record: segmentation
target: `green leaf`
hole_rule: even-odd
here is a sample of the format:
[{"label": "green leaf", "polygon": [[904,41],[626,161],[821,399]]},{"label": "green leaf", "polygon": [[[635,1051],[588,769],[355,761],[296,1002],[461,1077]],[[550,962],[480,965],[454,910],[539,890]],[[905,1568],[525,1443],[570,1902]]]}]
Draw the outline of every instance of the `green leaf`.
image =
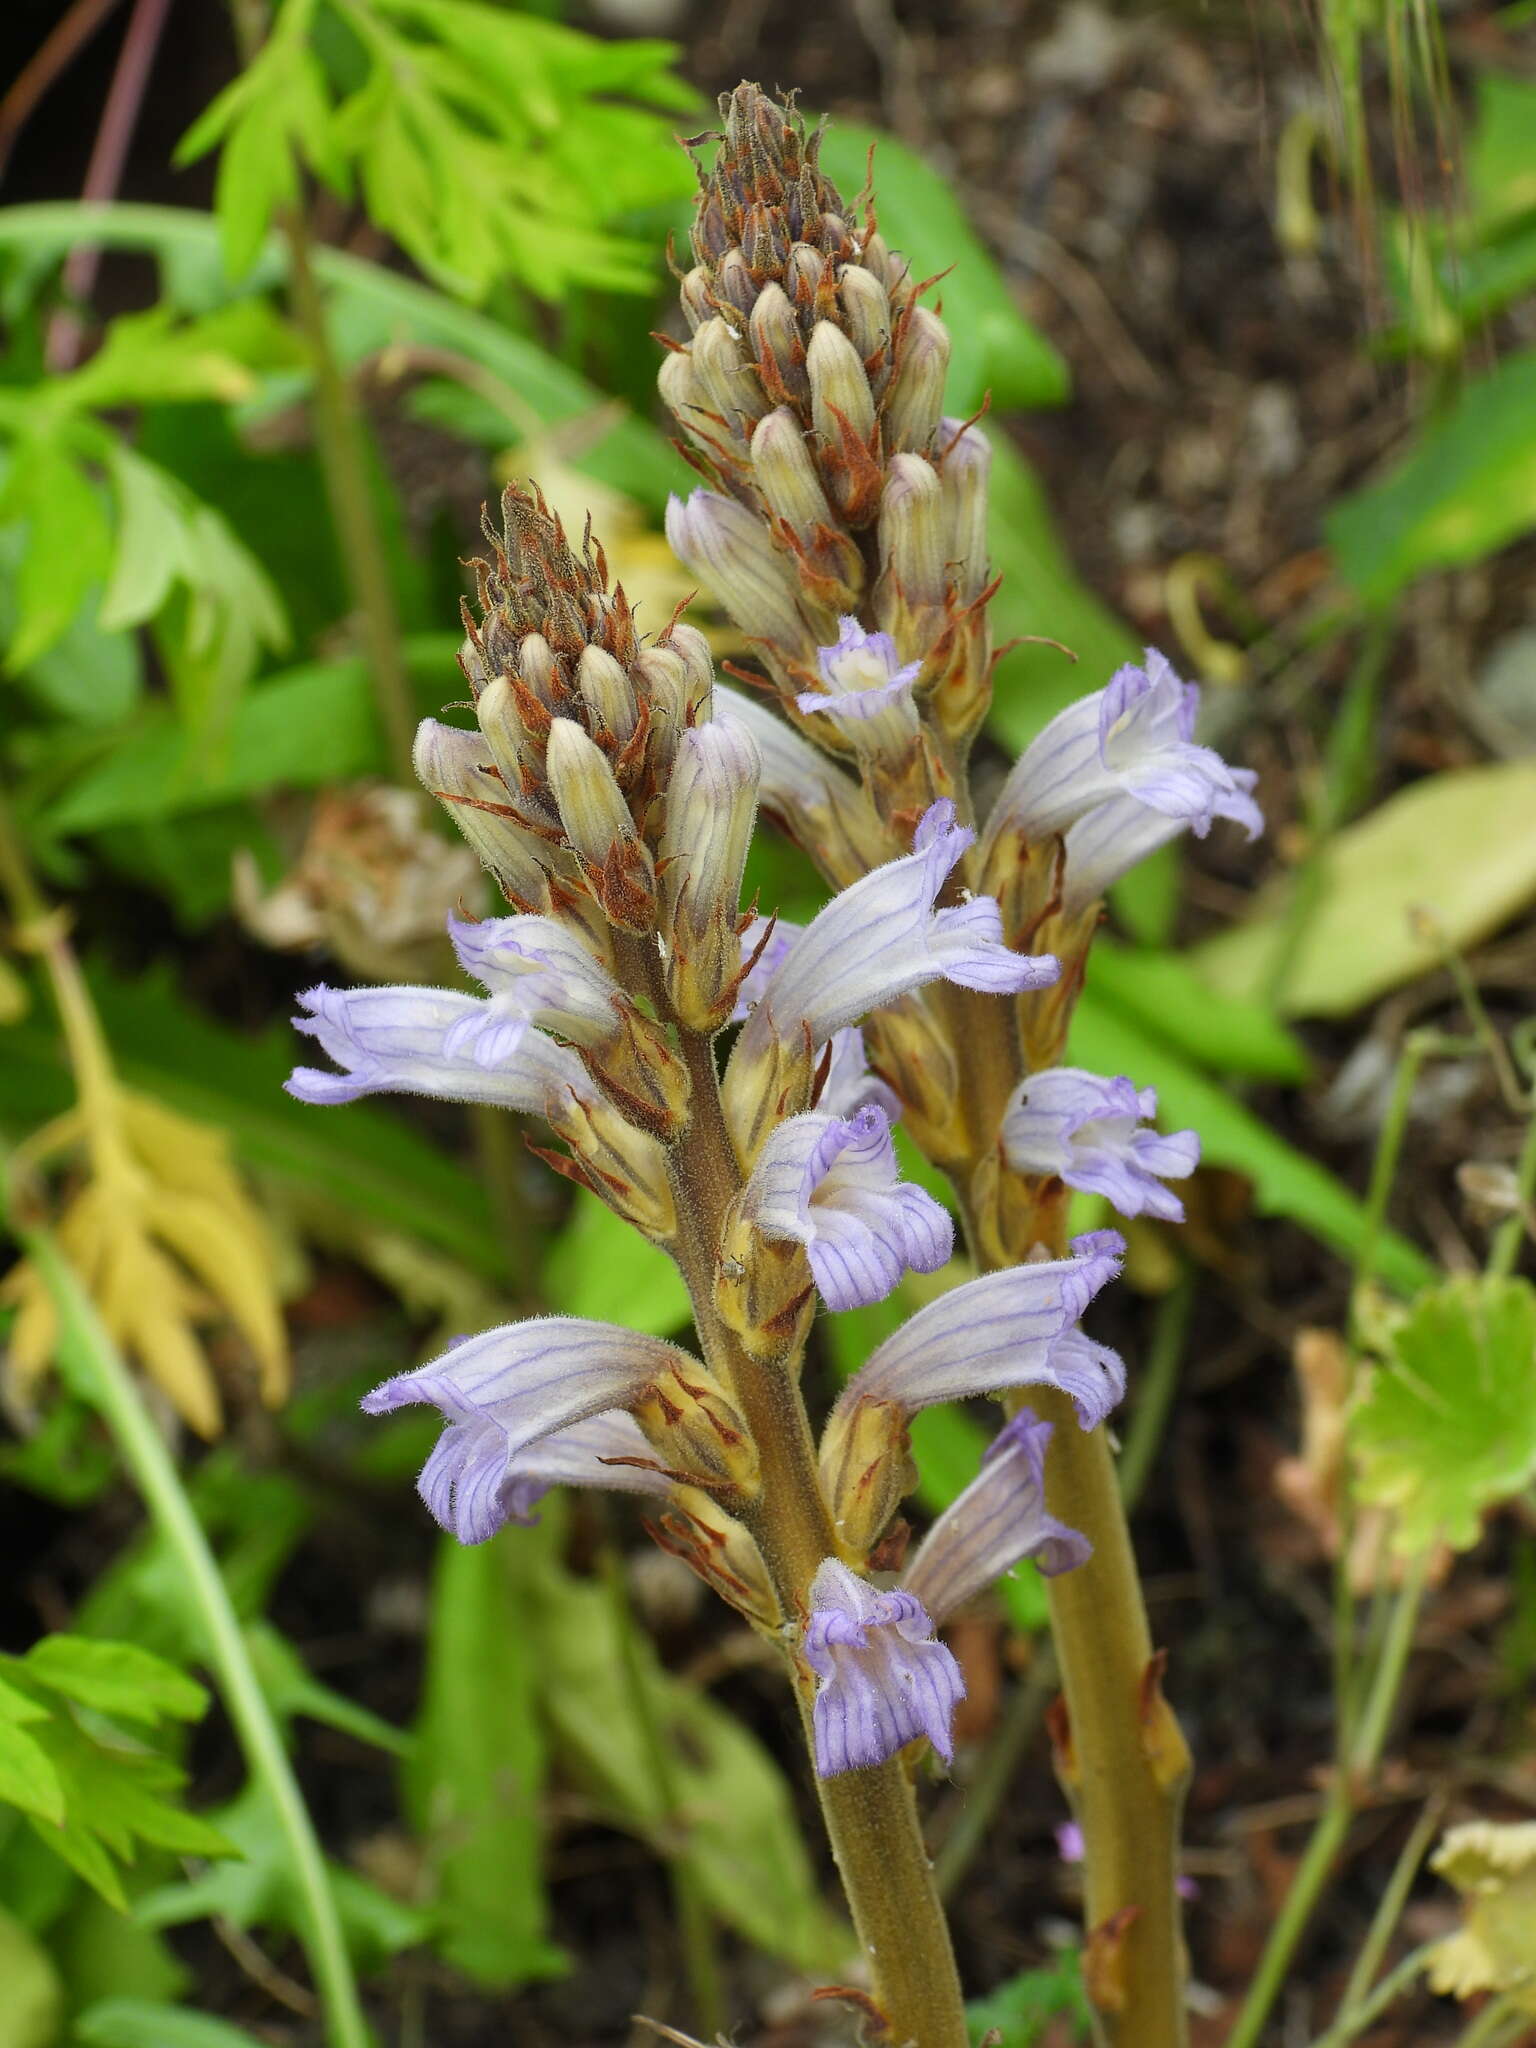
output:
[{"label": "green leaf", "polygon": [[55,1633],[44,1638],[27,1653],[22,1666],[34,1680],[80,1704],[113,1715],[153,1725],[166,1718],[187,1721],[199,1721],[208,1709],[209,1695],[203,1686],[172,1664],[134,1644]]},{"label": "green leaf", "polygon": [[47,1951],[17,1919],[0,1907],[0,1984],[5,1988],[0,2007],[0,2048],[52,2048],[59,2037],[65,2010],[64,1986]]},{"label": "green leaf", "polygon": [[975,411],[989,392],[996,407],[1038,407],[1062,404],[1070,394],[1069,370],[1054,348],[1022,315],[1008,282],[976,235],[955,195],[953,183],[890,135],[839,118],[823,136],[821,161],[849,208],[864,185],[870,148],[874,146],[873,178],[880,232],[890,247],[908,257],[917,280],[947,272],[929,303],[940,304],[953,342],[945,410],[961,418]]},{"label": "green leaf", "polygon": [[1301,910],[1292,878],[1262,892],[1254,918],[1200,946],[1189,957],[1196,974],[1220,995],[1253,1001],[1285,963],[1277,1004],[1289,1016],[1342,1016],[1440,964],[1445,945],[1464,950],[1489,936],[1536,897],[1536,836],[1530,825],[1536,806],[1536,762],[1520,761],[1441,771],[1401,790],[1360,821],[1343,829],[1322,848]]},{"label": "green leaf", "polygon": [[1402,1553],[1415,1554],[1442,1540],[1463,1551],[1478,1542],[1484,1511],[1517,1495],[1536,1478],[1536,1290],[1524,1279],[1458,1277],[1422,1293],[1391,1332],[1385,1357],[1375,1368],[1349,1429],[1361,1498],[1395,1510],[1394,1544]]},{"label": "green leaf", "polygon": [[[626,1657],[617,1613],[607,1588],[577,1579],[550,1560],[538,1580],[539,1612],[531,1641],[532,1664],[563,1764],[608,1808],[613,1820],[688,1861],[703,1894],[720,1917],[758,1947],[810,1974],[823,1975],[845,1968],[852,1936],[822,1905],[787,1786],[772,1760],[742,1724],[691,1685],[665,1676],[647,1639],[636,1636]],[[636,1709],[631,1673],[637,1663],[676,1790],[677,1809],[669,1814]]]},{"label": "green leaf", "polygon": [[1476,562],[1536,525],[1536,350],[1510,356],[1488,375],[1467,384],[1448,413],[1428,427],[1406,457],[1387,476],[1335,506],[1324,528],[1342,575],[1369,605],[1383,606],[1422,572]]},{"label": "green leaf", "polygon": [[78,2048],[263,2048],[259,2038],[224,2020],[170,2004],[116,1996],[92,2004],[75,2019],[73,2031]]},{"label": "green leaf", "polygon": [[[1100,1073],[1123,1074],[1158,1091],[1160,1119],[1165,1128],[1194,1127],[1201,1137],[1203,1163],[1243,1173],[1253,1184],[1255,1204],[1261,1214],[1285,1215],[1350,1259],[1362,1241],[1364,1206],[1328,1171],[1289,1144],[1236,1099],[1230,1091],[1189,1064],[1184,1056],[1141,1024],[1097,999],[1086,990],[1074,1016],[1069,1050],[1072,1061]],[[1404,1239],[1390,1234],[1382,1239],[1379,1271],[1393,1285],[1408,1293],[1427,1283],[1434,1271],[1430,1262]]]},{"label": "green leaf", "polygon": [[550,1304],[566,1314],[616,1322],[648,1334],[667,1335],[689,1325],[692,1312],[687,1290],[675,1265],[665,1254],[618,1217],[598,1197],[580,1189],[567,1220],[544,1260],[543,1287]]},{"label": "green leaf", "polygon": [[1000,2034],[1000,2048],[1036,2048],[1054,2019],[1066,2021],[1062,2040],[1088,2040],[1093,2016],[1082,1978],[1080,1955],[1069,1949],[1048,1966],[1023,1971],[984,1998],[966,2003],[967,2028],[974,2048],[994,2029]]},{"label": "green leaf", "polygon": [[284,1724],[301,1715],[401,1758],[409,1754],[413,1744],[398,1728],[313,1677],[296,1647],[271,1623],[263,1619],[250,1623],[245,1630],[248,1651],[269,1704]]},{"label": "green leaf", "polygon": [[[97,619],[99,590],[92,585],[61,635],[29,664],[19,680],[32,702],[55,718],[86,727],[109,728],[119,723],[135,706],[142,687],[142,668],[135,640],[127,633],[103,631]],[[15,633],[14,577],[29,542],[25,528],[0,528],[0,642],[10,644]]]},{"label": "green leaf", "polygon": [[26,540],[14,586],[16,622],[5,658],[11,673],[23,672],[60,639],[78,613],[88,591],[105,576],[110,542],[98,491],[73,455],[55,439],[35,437],[19,445],[6,480],[0,517],[26,520]]},{"label": "green leaf", "polygon": [[[69,1987],[72,2006],[79,2011],[111,1996],[160,2003],[185,1994],[193,1977],[162,1937],[115,1909],[99,1895],[68,1880],[74,1892],[66,1911],[48,1929],[49,1946]],[[37,1850],[35,1839],[29,1836],[29,1846]]]},{"label": "green leaf", "polygon": [[1087,984],[1096,1000],[1140,1023],[1195,1062],[1215,1072],[1258,1079],[1297,1082],[1307,1079],[1310,1064],[1303,1045],[1266,1005],[1245,994],[1221,994],[1179,953],[1126,948],[1100,935],[1089,953]]},{"label": "green leaf", "polygon": [[535,1705],[535,1673],[530,1648],[528,1574],[534,1563],[531,1537],[516,1543],[464,1547],[446,1538],[437,1547],[423,1695],[413,1754],[402,1776],[406,1807],[433,1874],[440,1929],[434,1944],[446,1960],[487,1989],[502,1989],[563,1972],[567,1961],[547,1939],[548,1911],[541,1870],[545,1742]]},{"label": "green leaf", "polygon": [[57,1768],[42,1743],[17,1724],[0,1701],[0,1706],[0,1755],[0,1801],[54,1824],[62,1824],[66,1805],[64,1789]]},{"label": "green leaf", "polygon": [[[143,1924],[156,1928],[184,1925],[196,1919],[221,1915],[235,1924],[297,1935],[305,1925],[306,1904],[294,1887],[288,1841],[262,1787],[249,1784],[238,1797],[213,1815],[239,1860],[225,1862],[192,1879],[155,1888],[137,1898],[134,1911]],[[328,1860],[329,1877],[348,1943],[361,1968],[377,1968],[392,1955],[421,1942],[430,1927],[429,1915],[394,1899],[344,1866]]]}]

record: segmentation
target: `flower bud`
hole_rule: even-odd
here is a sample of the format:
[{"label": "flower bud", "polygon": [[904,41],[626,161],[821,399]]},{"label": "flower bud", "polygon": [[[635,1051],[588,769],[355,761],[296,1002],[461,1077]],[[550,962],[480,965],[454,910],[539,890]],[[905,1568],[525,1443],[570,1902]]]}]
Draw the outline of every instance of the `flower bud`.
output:
[{"label": "flower bud", "polygon": [[574,1092],[551,1104],[545,1115],[556,1136],[569,1146],[575,1163],[548,1154],[549,1162],[596,1193],[614,1212],[651,1240],[666,1246],[676,1237],[678,1224],[666,1154],[659,1140],[630,1123],[615,1106],[595,1096],[579,1096]]},{"label": "flower bud", "polygon": [[647,1520],[644,1526],[662,1549],[684,1561],[701,1579],[746,1618],[765,1629],[777,1628],[783,1616],[757,1545],[747,1529],[701,1489],[686,1486],[674,1489],[667,1507],[654,1521]]},{"label": "flower bud", "polygon": [[607,757],[579,724],[569,718],[554,719],[546,749],[547,774],[565,833],[590,888],[612,923],[630,931],[647,932],[653,928],[655,909],[654,875],[649,854],[640,841]]},{"label": "flower bud", "polygon": [[758,298],[757,285],[750,266],[739,249],[729,251],[720,266],[716,281],[716,292],[719,299],[734,306],[744,315],[750,312]]},{"label": "flower bud", "polygon": [[859,265],[848,265],[844,269],[837,288],[849,335],[868,372],[885,368],[891,336],[891,308],[883,283],[869,270]]},{"label": "flower bud", "polygon": [[815,1288],[806,1249],[796,1242],[768,1240],[733,1206],[722,1239],[716,1286],[716,1307],[752,1356],[765,1361],[779,1360],[797,1351],[814,1312]]},{"label": "flower bud", "polygon": [[940,481],[932,466],[919,455],[898,453],[889,465],[879,513],[879,538],[882,572],[874,592],[878,626],[892,635],[904,659],[917,658],[928,651],[938,623],[934,612],[943,605],[946,583],[946,558]]},{"label": "flower bud", "polygon": [[428,792],[441,802],[469,845],[497,882],[506,900],[522,910],[541,911],[549,906],[549,877],[535,837],[521,829],[509,814],[506,788],[491,768],[483,738],[427,718],[418,727],[413,756],[416,774]]},{"label": "flower bud", "polygon": [[899,1404],[865,1399],[834,1409],[825,1428],[819,1452],[820,1481],[839,1540],[851,1556],[866,1557],[887,1528],[902,1499],[916,1484],[917,1477],[910,1454],[907,1413]]},{"label": "flower bud", "polygon": [[757,1449],[739,1412],[703,1366],[681,1361],[667,1368],[632,1406],[632,1413],[668,1470],[683,1482],[698,1485],[708,1491],[724,1490],[736,1497],[755,1498],[760,1486]]},{"label": "flower bud", "polygon": [[988,483],[992,457],[989,440],[979,428],[946,418],[941,422],[938,457],[948,564],[957,597],[961,603],[972,603],[989,581],[988,528]]},{"label": "flower bud", "polygon": [[890,250],[883,236],[877,232],[865,242],[861,256],[861,265],[884,284],[894,318],[907,308],[915,298],[916,288],[912,280],[910,265],[904,255]]},{"label": "flower bud", "polygon": [[874,401],[860,356],[846,335],[829,320],[820,320],[813,330],[806,356],[814,424],[829,445],[840,448],[844,434],[839,416],[862,442],[868,444],[875,430]]},{"label": "flower bud", "polygon": [[688,272],[681,282],[679,294],[681,305],[691,330],[695,331],[713,315],[714,309],[710,294],[709,273],[701,264]]},{"label": "flower bud", "polygon": [[883,419],[886,447],[891,450],[910,450],[926,456],[931,448],[941,420],[944,387],[951,351],[950,337],[942,320],[926,307],[915,307],[911,313],[900,356],[885,397]]},{"label": "flower bud", "polygon": [[811,388],[806,363],[806,351],[794,310],[782,287],[775,283],[767,285],[751,308],[749,331],[764,389],[772,401],[791,404],[808,400]]},{"label": "flower bud", "polygon": [[601,726],[623,746],[635,729],[637,715],[635,692],[623,667],[604,649],[590,644],[582,653],[577,668],[577,684],[586,705],[595,714]]},{"label": "flower bud", "polygon": [[742,875],[755,817],[760,768],[757,746],[746,728],[727,718],[714,720],[682,735],[666,794],[666,815],[660,846],[660,882],[668,991],[678,1016],[694,1030],[713,1032],[729,1020],[741,978],[739,901]]},{"label": "flower bud", "polygon": [[667,540],[682,561],[705,580],[737,626],[750,637],[765,639],[793,654],[806,649],[813,660],[815,643],[797,604],[794,571],[773,544],[760,519],[736,501],[698,489],[685,502],[674,497],[669,502],[666,518]]},{"label": "flower bud", "polygon": [[770,510],[805,541],[817,526],[830,526],[833,517],[795,411],[783,405],[767,415],[754,430],[751,445],[754,478]]},{"label": "flower bud", "polygon": [[821,252],[804,242],[798,242],[791,248],[786,266],[785,289],[793,304],[798,310],[815,313],[817,317],[825,317],[830,310],[833,291],[833,268]]},{"label": "flower bud", "polygon": [[726,422],[731,431],[745,438],[753,424],[767,408],[757,373],[726,320],[719,315],[701,325],[694,339],[691,352],[694,373],[709,408]]},{"label": "flower bud", "polygon": [[553,650],[543,634],[535,632],[524,635],[519,645],[517,664],[519,676],[538,702],[551,712],[558,710],[563,702],[563,690]]},{"label": "flower bud", "polygon": [[542,769],[541,751],[517,702],[518,686],[504,674],[490,677],[476,700],[475,711],[485,749],[493,760],[502,781],[504,799],[514,802],[527,818],[540,822],[554,822],[541,798]]},{"label": "flower bud", "polygon": [[684,430],[697,438],[707,432],[708,422],[699,417],[701,413],[708,410],[708,402],[690,351],[668,351],[658,373],[658,389],[663,402]]}]

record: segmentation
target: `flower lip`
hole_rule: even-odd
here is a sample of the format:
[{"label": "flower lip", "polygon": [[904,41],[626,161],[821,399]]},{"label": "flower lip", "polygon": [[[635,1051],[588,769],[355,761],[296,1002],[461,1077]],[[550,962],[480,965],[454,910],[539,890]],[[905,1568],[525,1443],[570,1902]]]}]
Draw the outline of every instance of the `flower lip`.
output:
[{"label": "flower lip", "polygon": [[802,1638],[802,1654],[819,1681],[812,1714],[816,1769],[823,1778],[881,1763],[922,1734],[946,1760],[953,1756],[952,1722],[955,1708],[965,1693],[964,1679],[950,1650],[934,1638],[932,1621],[918,1598],[900,1588],[880,1592],[838,1559],[824,1559],[810,1588],[810,1612]]}]

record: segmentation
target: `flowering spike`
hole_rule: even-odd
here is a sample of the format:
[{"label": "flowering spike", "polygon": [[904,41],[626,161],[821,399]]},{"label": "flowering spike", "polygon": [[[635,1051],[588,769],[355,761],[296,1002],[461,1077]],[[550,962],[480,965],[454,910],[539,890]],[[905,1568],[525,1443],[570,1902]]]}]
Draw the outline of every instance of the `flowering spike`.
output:
[{"label": "flowering spike", "polygon": [[820,1566],[811,1584],[811,1606],[802,1641],[802,1654],[818,1680],[813,1715],[816,1769],[823,1778],[881,1763],[923,1734],[946,1760],[953,1756],[952,1720],[966,1686],[952,1653],[933,1637],[933,1624],[919,1599],[901,1588],[881,1593],[836,1559],[828,1558]]}]

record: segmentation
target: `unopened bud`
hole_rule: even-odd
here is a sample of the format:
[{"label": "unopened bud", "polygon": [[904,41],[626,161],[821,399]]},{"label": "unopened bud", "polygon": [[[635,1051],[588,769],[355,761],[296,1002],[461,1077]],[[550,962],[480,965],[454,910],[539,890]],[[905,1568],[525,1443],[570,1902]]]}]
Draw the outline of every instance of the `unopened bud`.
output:
[{"label": "unopened bud", "polygon": [[941,421],[938,449],[939,471],[943,500],[948,564],[957,597],[963,604],[973,601],[989,581],[988,526],[988,484],[992,454],[987,436],[977,427],[948,418]]},{"label": "unopened bud", "polygon": [[798,242],[791,248],[786,268],[786,291],[797,309],[814,309],[824,318],[829,307],[817,302],[830,300],[832,289],[832,266],[822,253],[804,242]]},{"label": "unopened bud", "polygon": [[781,286],[771,282],[757,297],[751,309],[749,331],[764,389],[772,400],[779,403],[805,402],[810,396],[805,347],[794,311]]},{"label": "unopened bud", "polygon": [[721,416],[733,431],[745,437],[767,408],[758,374],[724,317],[717,316],[700,327],[694,339],[691,352],[694,373],[710,409]]},{"label": "unopened bud", "polygon": [[732,249],[726,255],[717,272],[716,285],[717,297],[736,307],[745,316],[750,312],[758,298],[758,288],[750,266],[740,249]]},{"label": "unopened bud", "polygon": [[665,1510],[645,1527],[662,1549],[686,1562],[699,1578],[747,1618],[766,1630],[778,1626],[782,1614],[757,1545],[747,1529],[701,1489],[684,1486],[675,1489]]},{"label": "unopened bud", "polygon": [[574,1093],[552,1107],[547,1118],[555,1135],[569,1146],[577,1165],[574,1170],[566,1162],[564,1170],[600,1196],[620,1217],[653,1241],[665,1245],[675,1240],[678,1224],[667,1158],[661,1142],[626,1119],[616,1107],[598,1097],[577,1097]]},{"label": "unopened bud", "polygon": [[869,270],[859,265],[847,265],[837,287],[850,337],[867,369],[883,360],[890,343],[891,317],[889,300],[882,282]]},{"label": "unopened bud", "polygon": [[751,448],[754,478],[770,510],[804,540],[818,526],[831,526],[832,515],[796,413],[785,405],[776,409],[759,423],[752,437]]},{"label": "unopened bud", "polygon": [[946,585],[946,551],[940,481],[932,465],[920,456],[904,452],[891,460],[880,506],[879,539],[882,573],[876,595],[879,627],[892,633],[904,658],[913,658],[923,650],[921,642],[913,646],[913,614],[920,608],[942,604]]},{"label": "unopened bud", "polygon": [[682,1480],[712,1492],[723,1490],[736,1497],[755,1498],[759,1488],[758,1452],[741,1415],[704,1366],[680,1363],[667,1369],[631,1409],[666,1469]]},{"label": "unopened bud", "polygon": [[506,900],[521,909],[538,912],[549,907],[548,873],[538,854],[538,841],[507,816],[507,789],[491,768],[483,737],[453,728],[428,717],[418,727],[413,756],[416,774],[428,792],[440,801],[469,845],[497,882]]},{"label": "unopened bud", "polygon": [[695,266],[683,279],[680,286],[680,301],[691,330],[696,330],[713,315],[714,309],[711,301],[708,271],[702,266]]},{"label": "unopened bud", "polygon": [[667,352],[658,374],[658,389],[663,402],[681,426],[697,440],[709,432],[709,422],[700,416],[710,408],[689,351]]},{"label": "unopened bud", "polygon": [[912,310],[899,361],[886,395],[882,418],[888,450],[909,450],[925,456],[931,450],[940,423],[945,380],[951,353],[950,337],[942,320],[925,306]]},{"label": "unopened bud", "polygon": [[733,1208],[723,1234],[716,1283],[716,1308],[752,1356],[765,1361],[781,1360],[799,1349],[815,1308],[815,1287],[805,1247],[793,1241],[767,1239]]},{"label": "unopened bud", "polygon": [[649,854],[641,843],[607,757],[576,721],[557,717],[552,723],[546,750],[547,773],[565,834],[592,892],[613,924],[638,933],[652,930],[655,910],[654,877]]},{"label": "unopened bud", "polygon": [[774,546],[762,523],[743,505],[715,493],[697,489],[686,502],[672,497],[666,515],[666,534],[671,547],[688,568],[705,580],[738,627],[750,637],[765,639],[793,653],[806,652],[813,661],[815,643],[796,602],[795,573]]},{"label": "unopened bud", "polygon": [[917,1478],[910,1455],[907,1411],[889,1402],[858,1399],[845,1409],[834,1408],[825,1428],[819,1453],[820,1482],[839,1540],[851,1556],[867,1556],[888,1526],[902,1499],[912,1490]]},{"label": "unopened bud", "polygon": [[524,635],[519,645],[517,661],[518,672],[530,691],[550,712],[558,709],[561,702],[562,686],[554,654],[547,639],[540,632]]},{"label": "unopened bud", "polygon": [[593,644],[583,650],[577,669],[577,682],[582,698],[596,715],[602,727],[622,745],[634,731],[637,715],[635,694],[624,668],[609,652]]},{"label": "unopened bud", "polygon": [[518,702],[516,688],[507,675],[493,676],[481,691],[474,707],[485,748],[494,762],[503,783],[503,796],[515,801],[524,814],[540,821],[544,809],[539,790],[541,775],[540,749],[536,746]]},{"label": "unopened bud", "polygon": [[916,290],[907,259],[898,252],[892,252],[878,231],[864,245],[861,257],[862,266],[881,281],[886,289],[893,316],[904,310],[914,299]]},{"label": "unopened bud", "polygon": [[813,328],[806,359],[811,391],[813,420],[818,431],[832,448],[842,446],[844,420],[861,442],[868,443],[873,435],[875,421],[873,397],[861,358],[847,336],[831,320],[821,320]]},{"label": "unopened bud", "polygon": [[740,980],[739,904],[742,875],[756,811],[760,766],[758,749],[746,727],[722,717],[687,731],[680,739],[666,795],[666,814],[660,848],[663,926],[667,947],[665,969],[669,996],[680,1019],[696,1031],[714,1032],[728,1020]]}]

